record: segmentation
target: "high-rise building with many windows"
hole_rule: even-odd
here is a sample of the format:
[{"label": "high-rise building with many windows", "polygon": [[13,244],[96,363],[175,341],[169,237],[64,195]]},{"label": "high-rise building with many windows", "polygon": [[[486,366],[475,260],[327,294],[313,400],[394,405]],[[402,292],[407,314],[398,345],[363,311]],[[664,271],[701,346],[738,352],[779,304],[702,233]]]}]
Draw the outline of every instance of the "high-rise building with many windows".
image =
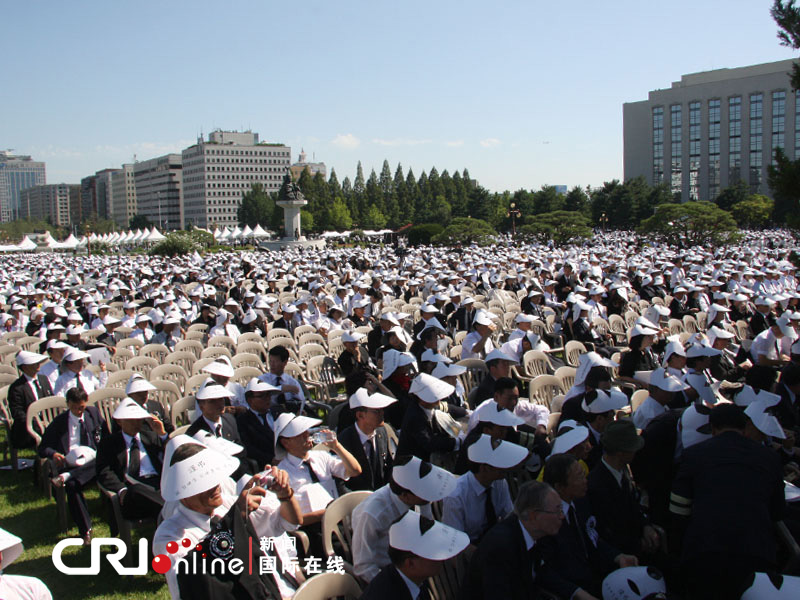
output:
[{"label": "high-rise building with many windows", "polygon": [[175,230],[183,227],[182,177],[182,163],[180,154],[170,154],[135,163],[134,168],[134,179],[136,191],[137,213],[146,217],[161,230]]},{"label": "high-rise building with many windows", "polygon": [[65,183],[37,185],[20,191],[20,218],[27,218],[47,221],[57,226],[68,227],[81,221],[81,184],[66,184]]},{"label": "high-rise building with many windows", "polygon": [[289,171],[291,149],[283,144],[260,143],[258,133],[249,132],[236,132],[217,130],[210,133],[207,141],[200,137],[195,145],[182,151],[183,182],[184,224],[202,227],[233,226],[238,225],[238,210],[244,193],[251,189],[253,184],[260,183],[267,192],[276,192],[280,189],[284,176]]},{"label": "high-rise building with many windows", "polygon": [[13,155],[8,151],[0,151],[0,222],[7,222],[21,218],[20,203],[20,192],[24,189],[45,184],[46,178],[45,163],[33,160],[30,156],[19,156]]},{"label": "high-rise building with many windows", "polygon": [[782,148],[791,160],[800,159],[800,93],[792,90],[790,82],[792,59],[771,63],[685,75],[669,88],[649,92],[647,100],[623,104],[624,152],[624,176],[626,180],[642,176],[651,184],[665,184],[683,200],[714,200],[722,189],[740,180],[748,184],[752,192],[771,195],[767,182],[767,167],[773,159],[775,148]]}]

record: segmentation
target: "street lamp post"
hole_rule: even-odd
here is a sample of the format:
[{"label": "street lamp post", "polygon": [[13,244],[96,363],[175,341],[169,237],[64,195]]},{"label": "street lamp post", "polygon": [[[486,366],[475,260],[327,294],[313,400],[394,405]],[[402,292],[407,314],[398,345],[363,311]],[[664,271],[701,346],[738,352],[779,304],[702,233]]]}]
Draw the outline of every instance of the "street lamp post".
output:
[{"label": "street lamp post", "polygon": [[509,210],[507,213],[507,217],[511,217],[512,221],[512,237],[515,237],[515,219],[521,216],[521,211],[516,208],[516,202],[511,202]]},{"label": "street lamp post", "polygon": [[608,219],[606,213],[602,213],[600,217],[600,223],[604,233],[606,232],[606,228],[608,221]]}]

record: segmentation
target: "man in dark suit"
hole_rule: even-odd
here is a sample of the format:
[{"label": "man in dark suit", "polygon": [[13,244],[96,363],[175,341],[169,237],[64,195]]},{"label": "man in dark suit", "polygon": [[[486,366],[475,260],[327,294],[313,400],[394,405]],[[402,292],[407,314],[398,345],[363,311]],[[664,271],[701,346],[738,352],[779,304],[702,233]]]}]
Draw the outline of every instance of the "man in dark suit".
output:
[{"label": "man in dark suit", "polygon": [[474,329],[473,320],[475,315],[474,304],[474,300],[471,298],[465,298],[460,306],[449,316],[448,323],[449,326],[452,331],[465,331],[470,332]]},{"label": "man in dark suit", "polygon": [[772,315],[772,308],[774,304],[772,301],[764,297],[760,297],[755,300],[756,311],[755,311],[750,319],[749,324],[753,338],[763,331],[769,328],[769,325],[767,320],[768,316]]},{"label": "man in dark suit", "polygon": [[431,598],[427,584],[428,579],[435,576],[441,571],[444,561],[452,558],[464,550],[469,544],[469,539],[464,533],[443,524],[424,517],[413,511],[408,511],[389,528],[389,556],[392,562],[381,570],[372,580],[361,596],[361,600],[427,600]]},{"label": "man in dark suit", "polygon": [[379,349],[383,346],[384,337],[392,327],[400,325],[395,317],[388,313],[384,313],[378,320],[378,324],[369,332],[367,339],[367,348],[371,357],[376,357]]},{"label": "man in dark suit", "polygon": [[[103,439],[98,448],[96,464],[98,482],[105,488],[118,494],[120,502],[122,515],[128,519],[153,518],[157,517],[163,505],[159,492],[164,450],[167,437],[163,424],[155,419],[133,399],[126,398],[115,409],[113,417],[119,428]],[[150,421],[152,429],[143,429],[143,423]]]},{"label": "man in dark suit", "polygon": [[800,422],[800,406],[798,405],[797,396],[800,392],[800,365],[793,363],[789,363],[781,372],[779,381],[776,385],[776,392],[780,395],[781,399],[779,403],[775,408],[775,415],[778,419],[783,427],[788,428],[796,428]]},{"label": "man in dark suit", "polygon": [[617,567],[638,566],[637,557],[621,553],[602,538],[597,530],[596,521],[586,500],[587,482],[585,471],[573,454],[555,454],[548,459],[544,473],[544,481],[554,487],[561,499],[565,520],[555,539],[556,551],[550,566],[561,578],[569,583],[568,587],[550,590],[566,598],[583,598],[588,593],[593,597],[601,597],[602,579]]},{"label": "man in dark suit", "polygon": [[745,437],[746,415],[734,404],[719,404],[710,411],[711,438],[683,450],[679,470],[673,482],[670,504],[673,522],[671,546],[681,553],[681,568],[685,575],[690,598],[737,598],[746,587],[745,578],[754,571],[769,572],[776,568],[776,542],[773,523],[782,519],[786,509],[782,468],[778,454],[761,444]]},{"label": "man in dark suit", "polygon": [[557,574],[545,566],[545,560],[552,555],[553,546],[548,537],[557,535],[564,519],[559,496],[549,485],[536,481],[525,483],[520,489],[514,505],[514,513],[498,523],[485,534],[472,557],[462,589],[462,600],[483,600],[487,598],[502,598],[506,600],[530,600],[536,597],[539,584],[556,593],[567,585]]},{"label": "man in dark suit", "polygon": [[38,451],[40,457],[50,459],[52,472],[57,474],[53,479],[53,484],[65,488],[69,509],[86,546],[91,542],[91,520],[82,489],[94,479],[96,474],[94,456],[89,460],[68,463],[67,458],[71,450],[87,455],[81,448],[89,448],[95,451],[106,431],[106,425],[97,408],[88,406],[88,397],[85,391],[77,387],[67,390],[67,411],[58,415],[45,430]]},{"label": "man in dark suit", "polygon": [[346,486],[350,491],[367,490],[374,491],[390,481],[393,459],[390,451],[388,434],[384,426],[384,408],[397,400],[378,392],[370,396],[366,388],[361,388],[349,398],[349,406],[354,412],[356,422],[343,430],[338,436],[339,442],[354,456],[361,466],[361,474],[347,481]]},{"label": "man in dark suit", "polygon": [[268,465],[272,463],[274,456],[274,415],[270,412],[272,393],[281,391],[280,389],[256,378],[252,378],[245,389],[245,399],[248,405],[248,410],[236,414],[236,422],[242,443],[249,458],[257,463],[259,470],[263,470]]},{"label": "man in dark suit", "polygon": [[[235,417],[231,414],[224,412],[226,400],[230,399],[233,395],[226,388],[212,381],[201,388],[196,395],[196,399],[201,415],[190,425],[185,435],[193,436],[199,432],[204,431],[209,433],[216,437],[221,438],[242,446],[242,442]],[[235,481],[245,473],[254,473],[259,469],[255,462],[248,459],[245,448],[233,456],[240,461],[240,467],[232,476]]]},{"label": "man in dark suit", "polygon": [[297,313],[297,307],[292,304],[285,304],[282,308],[282,316],[274,322],[272,329],[283,329],[288,331],[293,334],[295,327],[294,315]]},{"label": "man in dark suit", "polygon": [[409,405],[403,421],[399,438],[397,451],[398,455],[411,455],[416,456],[425,461],[430,461],[431,452],[450,452],[458,449],[459,441],[443,429],[439,423],[434,412],[440,401],[454,392],[454,387],[429,375],[423,373],[419,375],[412,381],[409,391],[414,402]]},{"label": "man in dark suit", "polygon": [[29,448],[34,446],[35,442],[27,430],[27,408],[35,401],[41,398],[53,395],[49,379],[39,373],[40,366],[48,360],[48,356],[26,351],[20,351],[16,358],[18,370],[22,372],[21,376],[9,386],[7,398],[13,422],[11,432],[11,443],[16,448]]},{"label": "man in dark suit", "polygon": [[604,450],[602,460],[588,475],[588,498],[597,520],[597,529],[601,538],[624,553],[638,555],[643,552],[651,554],[657,551],[660,543],[660,535],[648,522],[642,509],[639,491],[629,477],[628,466],[636,454],[644,444],[644,440],[637,434],[635,425],[629,420],[621,419],[608,425],[602,436]]},{"label": "man in dark suit", "polygon": [[[150,391],[155,391],[156,387],[152,384],[139,373],[134,373],[126,386],[126,394],[133,399],[147,412],[152,416],[156,416],[163,425],[168,434],[172,432],[174,428],[168,413],[164,408],[161,403],[156,400],[150,400],[148,396]],[[150,421],[145,421],[142,425],[144,429],[151,430],[151,426]]]}]

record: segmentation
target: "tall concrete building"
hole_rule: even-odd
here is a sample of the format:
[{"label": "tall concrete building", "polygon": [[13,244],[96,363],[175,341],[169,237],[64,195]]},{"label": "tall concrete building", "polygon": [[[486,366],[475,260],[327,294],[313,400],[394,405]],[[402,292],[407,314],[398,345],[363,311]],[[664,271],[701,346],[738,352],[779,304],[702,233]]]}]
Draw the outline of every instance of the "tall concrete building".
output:
[{"label": "tall concrete building", "polygon": [[771,195],[766,179],[767,167],[773,159],[775,149],[781,147],[790,159],[800,158],[800,93],[792,90],[790,82],[792,59],[753,66],[709,71],[684,76],[669,88],[649,92],[647,100],[623,104],[624,138],[624,176],[626,180],[642,176],[651,184],[667,183],[674,194],[679,195],[682,201],[699,200],[714,200],[721,190],[739,180],[746,181],[753,193]]},{"label": "tall concrete building", "polygon": [[20,207],[20,192],[24,189],[46,184],[46,171],[44,162],[35,161],[29,156],[16,156],[7,151],[0,151],[0,222],[7,222],[21,218]]},{"label": "tall concrete building", "polygon": [[81,179],[81,214],[83,219],[88,220],[93,218],[97,219],[99,215],[97,203],[97,175],[91,175]]},{"label": "tall concrete building", "polygon": [[20,217],[45,220],[55,225],[66,227],[80,222],[81,184],[62,184],[37,185],[20,191]]},{"label": "tall concrete building", "polygon": [[150,222],[157,225],[159,229],[179,229],[183,227],[182,170],[181,154],[170,154],[134,164],[134,176],[138,214],[146,216]]},{"label": "tall concrete building", "polygon": [[207,142],[199,137],[197,143],[182,151],[183,182],[184,224],[203,227],[216,226],[234,226],[238,224],[238,212],[243,193],[248,192],[254,183],[261,183],[267,192],[278,192],[284,176],[289,169],[291,149],[283,144],[259,143],[258,133],[249,132],[235,132],[218,130],[209,134]]},{"label": "tall concrete building", "polygon": [[297,181],[304,170],[308,168],[312,176],[313,176],[320,172],[323,178],[327,178],[327,172],[325,162],[308,162],[306,153],[302,148],[298,162],[291,165],[290,169],[293,181]]},{"label": "tall concrete building", "polygon": [[95,192],[97,204],[98,217],[102,219],[111,219],[112,211],[111,203],[112,199],[112,175],[121,169],[105,169],[95,173]]},{"label": "tall concrete building", "polygon": [[121,169],[112,171],[111,174],[111,217],[117,225],[123,228],[127,228],[131,220],[137,213],[137,202],[135,185],[134,180],[134,164],[124,164]]}]

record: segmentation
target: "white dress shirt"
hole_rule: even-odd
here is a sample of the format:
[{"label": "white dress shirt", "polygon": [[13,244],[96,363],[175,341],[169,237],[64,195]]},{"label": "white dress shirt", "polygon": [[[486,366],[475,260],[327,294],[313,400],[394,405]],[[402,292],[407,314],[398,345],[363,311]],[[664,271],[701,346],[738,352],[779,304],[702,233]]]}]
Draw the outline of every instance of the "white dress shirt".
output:
[{"label": "white dress shirt", "polygon": [[0,577],[0,598],[6,599],[23,600],[52,600],[52,594],[44,583],[39,578],[27,576],[2,574]]},{"label": "white dress shirt", "polygon": [[491,499],[498,522],[512,512],[513,504],[506,479],[493,481],[488,488],[483,486],[476,478],[472,472],[467,472],[459,477],[455,488],[451,494],[443,500],[443,523],[466,533],[470,538],[471,542],[476,543],[484,532],[487,526],[487,516],[485,511],[486,493],[491,493]]},{"label": "white dress shirt", "polygon": [[495,347],[492,341],[491,337],[487,338],[482,353],[476,353],[471,350],[483,337],[477,331],[473,331],[465,337],[462,343],[462,352],[461,359],[474,358],[482,358],[490,353]]},{"label": "white dress shirt", "polygon": [[[297,387],[299,393],[282,392],[286,399],[294,398],[298,399],[302,402],[304,402],[305,398],[302,387],[297,380],[284,372],[282,375],[278,376],[270,372],[261,375],[258,379],[261,381],[277,387],[281,387],[287,384],[292,385]],[[280,377],[280,383],[278,386],[277,381],[278,377]]]},{"label": "white dress shirt", "polygon": [[407,505],[391,491],[388,483],[373,493],[355,508],[352,515],[353,534],[352,541],[353,564],[355,573],[367,582],[371,581],[381,570],[391,562],[388,555],[389,541],[389,530],[393,522],[410,510],[417,509],[424,518],[433,519],[430,504],[414,507]]},{"label": "white dress shirt", "polygon": [[[345,464],[339,456],[325,451],[308,451],[307,460],[321,484],[332,498],[338,498],[338,493],[334,477],[344,480],[348,479]],[[309,466],[305,464],[303,459],[288,453],[286,457],[279,463],[278,468],[287,471],[292,487],[299,496],[298,501],[303,504],[302,491],[297,491],[303,486],[314,483],[308,470]]]},{"label": "white dress shirt", "polygon": [[[85,369],[79,373],[82,386],[88,395],[96,390],[104,387],[108,378],[107,371],[101,371],[99,379],[90,371]],[[54,395],[61,396],[66,396],[67,391],[77,386],[77,376],[72,370],[67,370],[57,378],[54,388]]]},{"label": "white dress shirt", "polygon": [[771,360],[778,360],[778,349],[781,342],[775,336],[771,328],[768,328],[757,335],[754,339],[751,345],[750,352],[753,358],[753,364],[759,364],[759,356],[764,355]]},{"label": "white dress shirt", "polygon": [[[83,421],[83,418],[78,418],[70,411],[68,418],[68,441],[69,445],[68,452],[81,445],[80,440],[80,425]],[[88,437],[89,433],[87,429],[86,433]],[[85,422],[84,427],[85,429]]]},{"label": "white dress shirt", "polygon": [[[177,578],[177,559],[187,555],[211,530],[211,517],[191,510],[179,502],[174,513],[163,521],[156,530],[153,541],[153,551],[155,555],[162,554],[169,555],[165,548],[168,542],[189,538],[193,543],[186,549],[181,543],[176,554],[171,555],[172,569],[166,573],[166,580],[173,599],[179,600],[180,596]],[[263,498],[259,507],[248,516],[259,538],[266,537],[285,538],[285,532],[296,530],[298,526],[287,521],[280,515],[280,502],[273,493],[268,492]],[[222,493],[223,504],[214,511],[214,516],[223,517],[236,502],[239,496],[228,493],[228,485]],[[291,558],[296,557],[296,553],[288,543],[276,544],[277,552],[285,566]],[[281,577],[273,574],[282,597],[291,597],[295,590]],[[261,553],[258,541],[254,539],[253,553]]]}]

